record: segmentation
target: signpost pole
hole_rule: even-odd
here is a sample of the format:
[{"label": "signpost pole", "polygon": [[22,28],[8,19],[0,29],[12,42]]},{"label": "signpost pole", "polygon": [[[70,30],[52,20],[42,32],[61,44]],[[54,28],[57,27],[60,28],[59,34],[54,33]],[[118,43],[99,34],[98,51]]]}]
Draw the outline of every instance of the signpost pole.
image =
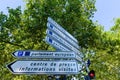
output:
[{"label": "signpost pole", "polygon": [[67,79],[66,75],[63,75],[63,79],[61,80],[67,80]]},{"label": "signpost pole", "polygon": [[52,76],[48,76],[48,80],[52,80]]},{"label": "signpost pole", "polygon": [[60,76],[57,75],[55,76],[56,80],[60,80]]}]

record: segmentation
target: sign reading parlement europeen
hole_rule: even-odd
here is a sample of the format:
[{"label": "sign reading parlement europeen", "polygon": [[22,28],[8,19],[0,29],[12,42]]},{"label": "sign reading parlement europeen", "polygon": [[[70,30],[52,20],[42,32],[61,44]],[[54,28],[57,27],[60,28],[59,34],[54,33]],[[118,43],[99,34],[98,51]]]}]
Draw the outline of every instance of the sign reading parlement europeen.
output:
[{"label": "sign reading parlement europeen", "polygon": [[38,61],[30,60],[31,61],[23,60],[19,60],[17,61],[16,61],[12,63],[7,66],[10,71],[14,74],[78,74],[79,72],[78,67],[78,63],[75,61],[42,61],[36,60]]},{"label": "sign reading parlement europeen", "polygon": [[76,52],[70,51],[41,51],[37,50],[39,51],[35,50],[18,50],[14,52],[13,51],[12,55],[17,58],[36,58],[40,59],[38,58],[44,59],[42,58],[47,59],[51,59],[49,58],[54,59],[58,59],[56,58],[63,59],[65,58],[70,59],[75,59],[79,61],[83,61],[82,60],[77,54],[74,53]]},{"label": "sign reading parlement europeen", "polygon": [[75,58],[76,57],[75,52],[69,51],[60,51],[62,52],[58,51],[60,52],[56,51],[41,51],[37,50],[39,51],[35,50],[17,50],[19,51],[14,51],[16,52],[12,53],[14,57],[21,58]]}]

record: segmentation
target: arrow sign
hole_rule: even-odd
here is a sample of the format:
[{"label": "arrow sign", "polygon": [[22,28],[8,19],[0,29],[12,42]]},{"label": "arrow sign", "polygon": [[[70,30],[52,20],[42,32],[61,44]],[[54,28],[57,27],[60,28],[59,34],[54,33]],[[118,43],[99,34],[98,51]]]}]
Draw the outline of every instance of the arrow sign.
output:
[{"label": "arrow sign", "polygon": [[77,61],[37,61],[29,60],[31,61],[23,60],[25,61],[21,60],[17,60],[19,61],[16,61],[8,65],[7,66],[10,71],[14,74],[78,74],[79,72],[78,68],[78,64]]},{"label": "arrow sign", "polygon": [[[58,42],[54,40],[47,36],[46,35],[45,41],[54,47],[62,51],[72,51],[66,47],[62,45]],[[81,53],[79,53],[77,54],[81,56],[80,57],[78,56],[77,55],[77,60],[82,61],[81,57],[83,57]]]},{"label": "arrow sign", "polygon": [[[71,50],[65,47],[56,41],[46,36],[45,41],[53,46],[58,49],[62,51],[71,51]],[[82,61],[82,58],[81,57],[83,57],[82,54],[78,53],[77,55],[76,53],[76,58],[78,61]],[[80,56],[80,57],[78,56],[79,54]]]},{"label": "arrow sign", "polygon": [[81,58],[83,56],[82,53],[80,54],[79,53],[81,52],[77,49],[72,45],[65,40],[59,36],[54,32],[50,30],[45,31],[47,32],[47,35],[59,43],[60,43],[64,46],[68,48],[70,50],[75,52],[79,54],[79,55],[81,55]]},{"label": "arrow sign", "polygon": [[19,51],[14,51],[16,52],[12,53],[14,57],[21,58],[27,58],[25,57],[32,58],[75,58],[76,57],[75,52],[69,51],[63,51],[59,52],[51,51],[44,51],[30,50],[17,50]]},{"label": "arrow sign", "polygon": [[70,50],[62,45],[58,42],[47,36],[46,35],[45,41],[51,45],[59,50],[64,51],[70,51]]},{"label": "arrow sign", "polygon": [[17,50],[19,51],[14,51],[16,52],[12,53],[12,55],[17,58],[39,58],[44,59],[42,58],[46,59],[45,58],[49,59],[50,58],[54,59],[58,58],[63,59],[65,58],[70,59],[75,59],[79,61],[83,61],[82,60],[78,55],[77,56],[75,52],[71,51],[63,51],[59,52],[51,51],[44,51],[30,50]]},{"label": "arrow sign", "polygon": [[[74,51],[75,52],[82,57],[83,57],[83,54],[79,51],[79,47],[77,39],[76,39],[69,33],[65,30],[63,29],[65,28],[63,28],[52,19],[53,18],[48,17],[48,21],[47,26],[48,28],[47,33],[47,37],[52,38],[52,40],[55,40],[53,41],[58,43],[56,44],[61,44],[63,49],[64,46],[64,51],[66,47],[67,50],[65,51],[71,50],[69,51]],[[61,47],[57,47],[57,45],[51,45],[54,47],[58,49],[60,48],[61,51]],[[50,44],[48,41],[47,42]]]},{"label": "arrow sign", "polygon": [[74,42],[78,43],[77,39],[76,39],[63,28],[52,19],[53,18],[48,17],[48,22],[52,23],[59,31],[63,31],[61,32],[63,33],[73,40]]},{"label": "arrow sign", "polygon": [[[78,49],[79,49],[78,43],[77,43],[71,39],[71,38],[66,35],[65,34],[65,33],[56,28],[53,24],[48,22],[47,25],[48,29],[52,30],[53,31],[58,35],[65,40],[70,43]],[[50,34],[50,33],[49,32],[49,34]]]}]

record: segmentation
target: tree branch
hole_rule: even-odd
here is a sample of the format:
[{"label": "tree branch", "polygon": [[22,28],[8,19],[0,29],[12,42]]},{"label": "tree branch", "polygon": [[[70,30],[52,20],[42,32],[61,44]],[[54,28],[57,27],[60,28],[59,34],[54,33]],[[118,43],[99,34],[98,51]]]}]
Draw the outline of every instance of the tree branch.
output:
[{"label": "tree branch", "polygon": [[4,40],[0,41],[1,42],[7,43],[12,45],[21,47],[25,49],[26,49],[25,46],[21,45],[17,43],[13,43],[9,41],[5,41]]}]

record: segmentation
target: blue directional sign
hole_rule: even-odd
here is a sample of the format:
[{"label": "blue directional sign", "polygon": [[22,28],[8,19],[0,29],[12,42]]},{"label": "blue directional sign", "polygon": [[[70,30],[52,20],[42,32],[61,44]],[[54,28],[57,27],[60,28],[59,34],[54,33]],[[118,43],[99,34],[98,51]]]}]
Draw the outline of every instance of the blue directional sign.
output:
[{"label": "blue directional sign", "polygon": [[[71,39],[71,38],[66,35],[65,34],[65,33],[56,28],[53,24],[48,22],[47,25],[48,29],[51,30],[51,31],[56,33],[56,35],[60,36],[60,37],[68,42],[76,48],[79,49],[78,43],[77,43]],[[49,34],[50,34],[50,33],[49,32]],[[52,35],[52,34],[51,33],[51,35]]]},{"label": "blue directional sign", "polygon": [[71,51],[66,47],[65,47],[58,42],[47,36],[46,35],[45,41],[57,49],[63,51]]},{"label": "blue directional sign", "polygon": [[[15,51],[14,53],[12,53],[14,57],[21,58],[76,58],[76,56],[75,52],[71,51],[47,51],[33,50],[19,50]],[[20,57],[19,54],[21,51],[22,53],[22,54]]]},{"label": "blue directional sign", "polygon": [[58,35],[58,34],[51,30],[47,29],[46,31],[48,36],[53,38],[63,44],[71,49],[72,48],[76,49],[76,48],[64,39]]},{"label": "blue directional sign", "polygon": [[[83,55],[79,50],[80,47],[79,47],[77,39],[76,39],[70,34],[65,30],[51,18],[49,17],[48,16],[48,21],[47,26],[48,28],[46,32],[47,32],[47,37],[51,38],[49,39],[51,40],[46,40],[47,44],[48,43],[59,50],[61,50],[66,51],[64,50],[69,51],[73,51],[77,53],[80,57],[83,57]],[[54,43],[50,41],[54,41],[55,43],[54,45],[50,43]],[[56,42],[58,44],[59,44],[57,47]],[[61,45],[62,47],[63,48],[60,47]]]},{"label": "blue directional sign", "polygon": [[57,61],[49,61],[51,60],[47,61],[33,60],[19,60],[14,62],[13,62],[7,65],[7,68],[14,74],[55,74],[53,75],[59,74],[63,74],[61,75],[66,74],[78,74],[79,72],[78,67],[78,65],[77,61],[73,61],[69,60],[71,61],[66,60],[65,62],[65,60]]},{"label": "blue directional sign", "polygon": [[[45,32],[47,32],[47,36],[51,37],[51,38],[59,43],[60,43],[65,47],[69,48],[69,50],[76,52],[78,54],[81,52],[72,45],[62,38],[54,32],[51,30],[46,29],[48,30]],[[80,55],[82,55],[81,53]]]},{"label": "blue directional sign", "polygon": [[[44,57],[44,59],[48,58],[46,59],[51,59],[49,58],[54,59],[59,59],[57,58],[62,59],[66,59],[64,58],[69,59],[74,59],[80,61],[82,61],[81,57],[78,56],[75,52],[71,51],[46,51],[32,50],[18,50],[13,53],[12,54],[14,57],[19,58],[32,58],[30,59],[35,58],[40,59],[38,58],[43,59]],[[22,53],[22,55],[18,55],[20,54],[21,51]]]},{"label": "blue directional sign", "polygon": [[[70,38],[77,43],[78,43],[77,39],[76,39],[63,28],[52,19],[53,18],[48,17],[48,22],[52,23],[59,31],[63,31],[61,32],[63,33],[69,37]],[[54,27],[52,25],[49,26]]]}]

